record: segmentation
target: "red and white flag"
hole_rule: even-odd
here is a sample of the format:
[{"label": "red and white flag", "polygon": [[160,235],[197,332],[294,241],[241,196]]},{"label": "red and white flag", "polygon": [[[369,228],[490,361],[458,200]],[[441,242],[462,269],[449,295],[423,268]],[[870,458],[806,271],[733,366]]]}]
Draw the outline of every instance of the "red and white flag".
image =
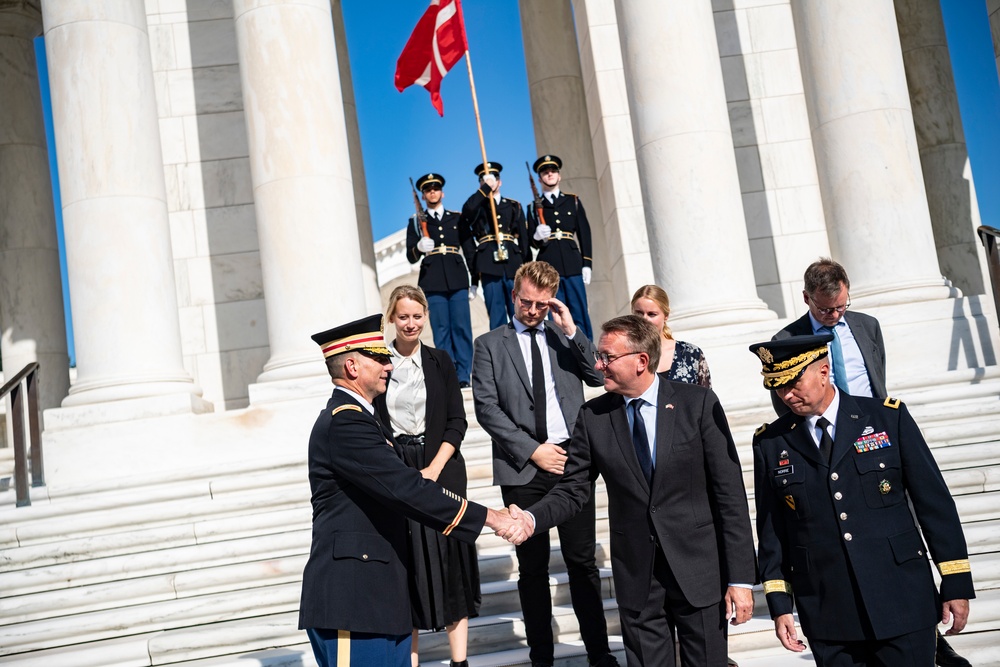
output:
[{"label": "red and white flag", "polygon": [[431,4],[420,19],[397,61],[394,86],[401,92],[412,84],[422,85],[430,93],[433,106],[443,117],[443,102],[439,92],[442,79],[468,50],[466,35],[461,15],[460,0],[431,0]]}]

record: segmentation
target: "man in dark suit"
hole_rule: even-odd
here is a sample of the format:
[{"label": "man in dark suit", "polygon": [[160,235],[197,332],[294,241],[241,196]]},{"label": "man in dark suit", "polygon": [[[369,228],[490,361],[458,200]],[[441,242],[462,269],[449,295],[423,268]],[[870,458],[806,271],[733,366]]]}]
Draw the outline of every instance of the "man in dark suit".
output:
[{"label": "man in dark suit", "polygon": [[527,207],[527,232],[532,247],[538,250],[536,259],[550,263],[558,272],[561,278],[557,298],[567,304],[575,322],[581,327],[588,339],[593,340],[593,336],[586,295],[586,285],[590,285],[592,270],[592,252],[591,231],[586,212],[577,195],[560,191],[562,159],[554,155],[543,155],[535,161],[533,167],[541,183],[541,196]]},{"label": "man in dark suit", "polygon": [[[462,207],[461,244],[470,271],[472,286],[482,283],[483,295],[489,316],[491,330],[503,325],[514,315],[514,306],[510,296],[513,286],[513,278],[520,265],[531,258],[523,211],[519,202],[500,195],[502,165],[498,161],[478,165],[474,171],[480,182],[480,188],[471,195]],[[507,258],[500,257],[498,252],[502,246]],[[494,229],[494,210],[497,224]],[[498,230],[501,239],[495,238]]]},{"label": "man in dark suit", "polygon": [[422,477],[420,472],[406,465],[390,436],[373,414],[372,399],[385,391],[387,378],[392,366],[382,333],[382,315],[374,315],[312,336],[321,347],[336,390],[314,424],[309,443],[309,472],[313,511],[312,544],[303,579],[298,628],[306,630],[320,666],[343,664],[394,667],[410,665],[411,619],[407,571],[407,516],[464,542],[475,542],[484,524],[503,535],[511,520],[503,514],[471,502]]},{"label": "man in dark suit", "polygon": [[[492,438],[494,483],[500,485],[504,503],[526,506],[541,498],[561,477],[566,463],[568,442],[583,398],[582,382],[598,387],[601,380],[594,368],[594,346],[575,324],[566,306],[555,298],[560,275],[546,262],[529,262],[516,271],[512,293],[516,311],[512,323],[486,333],[475,341],[472,380],[476,419]],[[568,570],[571,598],[591,665],[609,666],[618,664],[610,653],[598,568],[595,559],[595,504],[592,496],[582,511],[567,514],[559,524],[560,547]],[[518,588],[532,665],[550,667],[554,661],[551,604],[548,571],[550,548],[548,531],[540,531],[536,537],[516,547],[519,572]]]},{"label": "man in dark suit", "polygon": [[630,315],[609,320],[602,326],[597,367],[603,371],[606,394],[584,404],[577,420],[564,476],[546,497],[523,513],[511,506],[511,515],[534,522],[534,529],[543,531],[569,517],[592,496],[593,481],[601,474],[608,489],[612,566],[624,641],[630,667],[675,665],[674,634],[680,647],[681,663],[687,667],[721,667],[727,664],[726,618],[736,625],[748,621],[753,611],[752,585],[756,582],[756,568],[747,500],[738,455],[721,405],[712,390],[700,386],[668,381],[655,373],[660,353],[660,333],[640,316]]},{"label": "man in dark suit", "polygon": [[[831,343],[831,365],[832,379],[841,390],[854,396],[886,398],[886,356],[882,333],[878,320],[866,314],[850,310],[850,282],[845,269],[838,263],[825,257],[809,266],[804,275],[803,298],[808,307],[807,313],[777,333],[772,340],[781,340],[792,336],[831,333],[835,336]],[[788,408],[772,393],[772,402],[779,417],[788,412]]]},{"label": "man in dark suit", "polygon": [[[970,598],[975,597],[966,544],[955,504],[927,444],[905,406],[898,400],[855,397],[841,391],[831,382],[828,348],[832,333],[755,344],[749,348],[762,360],[764,384],[787,405],[791,412],[758,430],[753,441],[759,563],[768,605],[779,640],[789,651],[802,652],[806,646],[798,639],[792,614],[794,604],[818,665],[825,667],[865,665],[910,665],[928,667],[935,662],[935,629],[938,622],[953,622],[948,634],[958,633],[966,626]],[[942,575],[940,593],[935,589],[928,552]]]},{"label": "man in dark suit", "polygon": [[418,285],[426,295],[435,347],[447,353],[455,364],[460,387],[465,388],[470,386],[472,347],[472,330],[469,303],[475,296],[475,290],[469,290],[469,273],[461,248],[459,228],[461,217],[459,213],[446,210],[443,204],[445,178],[439,174],[429,173],[417,179],[416,186],[421,192],[427,207],[425,212],[428,235],[424,235],[417,215],[412,216],[407,227],[407,259],[412,264],[421,261]]}]

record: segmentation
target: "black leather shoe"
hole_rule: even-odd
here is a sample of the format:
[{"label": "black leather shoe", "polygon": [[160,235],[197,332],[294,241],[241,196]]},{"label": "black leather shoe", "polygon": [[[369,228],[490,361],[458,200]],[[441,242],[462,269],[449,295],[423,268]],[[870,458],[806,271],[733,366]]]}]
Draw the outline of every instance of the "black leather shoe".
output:
[{"label": "black leather shoe", "polygon": [[466,389],[471,387],[469,386],[471,386],[469,382],[462,381],[460,382],[459,383],[459,388],[462,389]]},{"label": "black leather shoe", "polygon": [[739,667],[737,661],[731,657],[727,657],[727,667]]},{"label": "black leather shoe", "polygon": [[593,667],[619,667],[619,663],[613,654],[607,654],[607,655],[597,661],[598,662],[593,663],[587,662]]},{"label": "black leather shoe", "polygon": [[460,662],[452,661],[450,663],[450,667],[469,667],[469,664],[467,660],[465,660]]},{"label": "black leather shoe", "polygon": [[935,659],[935,664],[941,667],[972,667],[970,662],[959,654],[950,646],[942,635],[938,632]]}]

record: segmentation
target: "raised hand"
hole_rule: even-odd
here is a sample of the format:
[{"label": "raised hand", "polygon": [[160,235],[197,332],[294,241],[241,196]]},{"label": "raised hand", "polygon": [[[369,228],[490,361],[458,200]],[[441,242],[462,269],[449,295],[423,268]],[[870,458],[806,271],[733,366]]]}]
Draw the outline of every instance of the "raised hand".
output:
[{"label": "raised hand", "polygon": [[568,307],[563,303],[554,297],[548,300],[549,310],[554,324],[560,328],[567,337],[574,337],[576,330],[576,326]]}]

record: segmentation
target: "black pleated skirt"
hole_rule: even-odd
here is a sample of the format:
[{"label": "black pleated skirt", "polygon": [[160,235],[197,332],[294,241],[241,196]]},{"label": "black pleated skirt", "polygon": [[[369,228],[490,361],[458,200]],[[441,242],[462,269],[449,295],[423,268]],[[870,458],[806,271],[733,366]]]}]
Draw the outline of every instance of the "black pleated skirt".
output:
[{"label": "black pleated skirt", "polygon": [[[424,630],[440,630],[464,618],[476,618],[481,604],[480,580],[477,555],[475,546],[444,535],[417,522],[409,520],[411,565],[410,592],[413,627]],[[426,466],[423,444],[404,444],[405,459],[420,470]],[[449,489],[464,496],[466,489]]]}]

